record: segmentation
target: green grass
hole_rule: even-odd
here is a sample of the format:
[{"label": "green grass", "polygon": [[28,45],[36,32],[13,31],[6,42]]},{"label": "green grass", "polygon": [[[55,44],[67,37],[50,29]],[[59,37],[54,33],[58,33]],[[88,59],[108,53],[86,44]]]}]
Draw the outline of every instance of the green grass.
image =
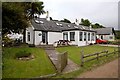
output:
[{"label": "green grass", "polygon": [[79,65],[81,62],[80,63],[81,53],[83,49],[84,54],[90,54],[103,51],[106,50],[110,51],[108,52],[113,52],[115,48],[116,50],[117,48],[112,47],[100,46],[96,45],[92,45],[90,46],[78,47],[72,46],[66,47],[62,47],[56,48],[57,51],[61,53],[65,52],[66,50],[68,53],[68,57],[72,60]]},{"label": "green grass", "polygon": [[[51,62],[48,58],[47,55],[46,55],[44,50],[39,48],[34,48],[22,47],[16,48],[10,47],[12,48],[3,48],[3,76],[2,74],[3,78],[30,78],[37,77],[41,76],[55,73],[55,69]],[[27,49],[26,50],[31,52],[35,57],[35,59],[27,61],[24,61],[15,59],[15,54],[23,49]]]},{"label": "green grass", "polygon": [[[77,47],[73,46],[63,47],[56,48],[57,51],[61,53],[62,53],[66,51],[68,52],[68,57],[74,62],[80,66],[81,62],[81,52],[83,49],[84,53],[85,54],[90,54],[103,51],[106,50],[110,51],[108,52],[113,52],[115,48],[117,51],[118,48],[113,47],[109,47],[94,45],[90,45],[92,46]],[[67,74],[61,75],[56,76],[55,79],[56,77],[59,78],[75,78],[77,76],[81,74],[81,73],[94,68],[100,65],[113,60],[117,58],[115,57],[119,56],[116,54],[111,54],[109,55],[107,56],[109,57],[104,56],[104,57],[99,58],[99,60],[95,60],[88,62],[85,63],[83,67],[80,68],[80,70],[72,72]],[[95,57],[94,55],[93,57]],[[92,58],[91,56],[90,58]]]}]

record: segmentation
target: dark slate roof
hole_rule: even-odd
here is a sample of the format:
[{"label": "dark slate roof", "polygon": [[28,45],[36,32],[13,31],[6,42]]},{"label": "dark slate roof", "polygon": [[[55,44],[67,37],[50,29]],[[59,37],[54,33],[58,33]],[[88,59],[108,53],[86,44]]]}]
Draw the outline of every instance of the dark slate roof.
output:
[{"label": "dark slate roof", "polygon": [[114,28],[110,27],[105,27],[107,28],[99,28],[94,30],[96,30],[96,34],[107,34],[105,35],[109,34],[108,35],[112,33],[116,34],[115,33]]},{"label": "dark slate roof", "polygon": [[[49,21],[44,18],[37,18],[37,19],[33,19],[31,22],[35,30],[48,31],[52,31],[59,32],[63,31],[76,30],[90,31],[95,31],[94,32],[96,31],[92,29],[90,30],[90,28],[85,26],[73,24],[74,23],[68,23],[57,21]],[[38,23],[38,21],[40,22],[42,23]],[[35,21],[37,20],[37,22]]]}]

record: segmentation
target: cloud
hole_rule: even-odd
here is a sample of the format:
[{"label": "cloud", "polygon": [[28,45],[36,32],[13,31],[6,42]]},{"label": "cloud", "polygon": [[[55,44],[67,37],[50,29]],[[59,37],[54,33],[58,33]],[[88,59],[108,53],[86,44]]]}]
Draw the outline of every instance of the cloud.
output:
[{"label": "cloud", "polygon": [[104,26],[109,27],[115,27],[117,30],[118,24],[118,1],[120,0],[42,0],[44,3],[46,12],[47,11],[49,11],[50,16],[54,19],[56,19],[60,20],[64,18],[66,18],[72,21],[73,23],[77,17],[77,19],[86,18],[93,22],[93,23],[97,22],[104,25]]}]

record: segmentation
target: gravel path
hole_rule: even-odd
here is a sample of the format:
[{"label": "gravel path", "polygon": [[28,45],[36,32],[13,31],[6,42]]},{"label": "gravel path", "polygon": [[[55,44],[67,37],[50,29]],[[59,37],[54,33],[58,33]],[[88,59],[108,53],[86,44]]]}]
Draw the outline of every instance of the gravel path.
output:
[{"label": "gravel path", "polygon": [[[88,71],[84,73],[77,77],[80,78],[118,78],[118,59],[117,59],[113,61],[99,67],[90,71]],[[120,59],[119,60],[120,62]],[[119,76],[120,76],[120,75],[119,74]]]}]

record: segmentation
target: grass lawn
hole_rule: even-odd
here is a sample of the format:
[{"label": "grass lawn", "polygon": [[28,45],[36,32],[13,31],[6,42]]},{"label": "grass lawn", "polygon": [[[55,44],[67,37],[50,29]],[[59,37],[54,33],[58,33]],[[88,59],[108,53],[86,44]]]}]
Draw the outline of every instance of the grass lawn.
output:
[{"label": "grass lawn", "polygon": [[[114,47],[109,47],[94,45],[89,45],[91,46],[78,47],[74,46],[62,47],[56,48],[57,51],[61,53],[65,52],[66,50],[68,53],[68,57],[74,62],[80,66],[81,62],[80,57],[81,59],[81,50],[85,51],[84,52],[84,54],[91,54],[96,52],[100,52],[106,50],[106,48],[109,52],[113,52],[115,48],[117,50],[119,49]],[[58,77],[69,78],[73,78],[78,75],[81,75],[79,74],[85,71],[93,68],[100,65],[110,61],[114,59],[119,55],[115,54],[110,54],[110,56],[109,54],[107,58],[106,56],[100,58],[97,62],[97,60],[89,61],[91,62],[86,62],[83,67],[80,68],[80,70],[76,71],[66,74],[57,76]]]},{"label": "grass lawn", "polygon": [[[2,74],[3,78],[30,78],[37,77],[41,76],[55,73],[55,69],[51,62],[48,58],[47,55],[46,55],[44,50],[39,48],[32,48],[24,47],[16,48],[13,47],[9,48],[3,48],[4,52],[3,50],[3,76]],[[31,52],[35,57],[36,58],[31,60],[25,61],[15,59],[15,53],[16,53],[22,50],[22,49],[26,49],[26,50]]]}]

